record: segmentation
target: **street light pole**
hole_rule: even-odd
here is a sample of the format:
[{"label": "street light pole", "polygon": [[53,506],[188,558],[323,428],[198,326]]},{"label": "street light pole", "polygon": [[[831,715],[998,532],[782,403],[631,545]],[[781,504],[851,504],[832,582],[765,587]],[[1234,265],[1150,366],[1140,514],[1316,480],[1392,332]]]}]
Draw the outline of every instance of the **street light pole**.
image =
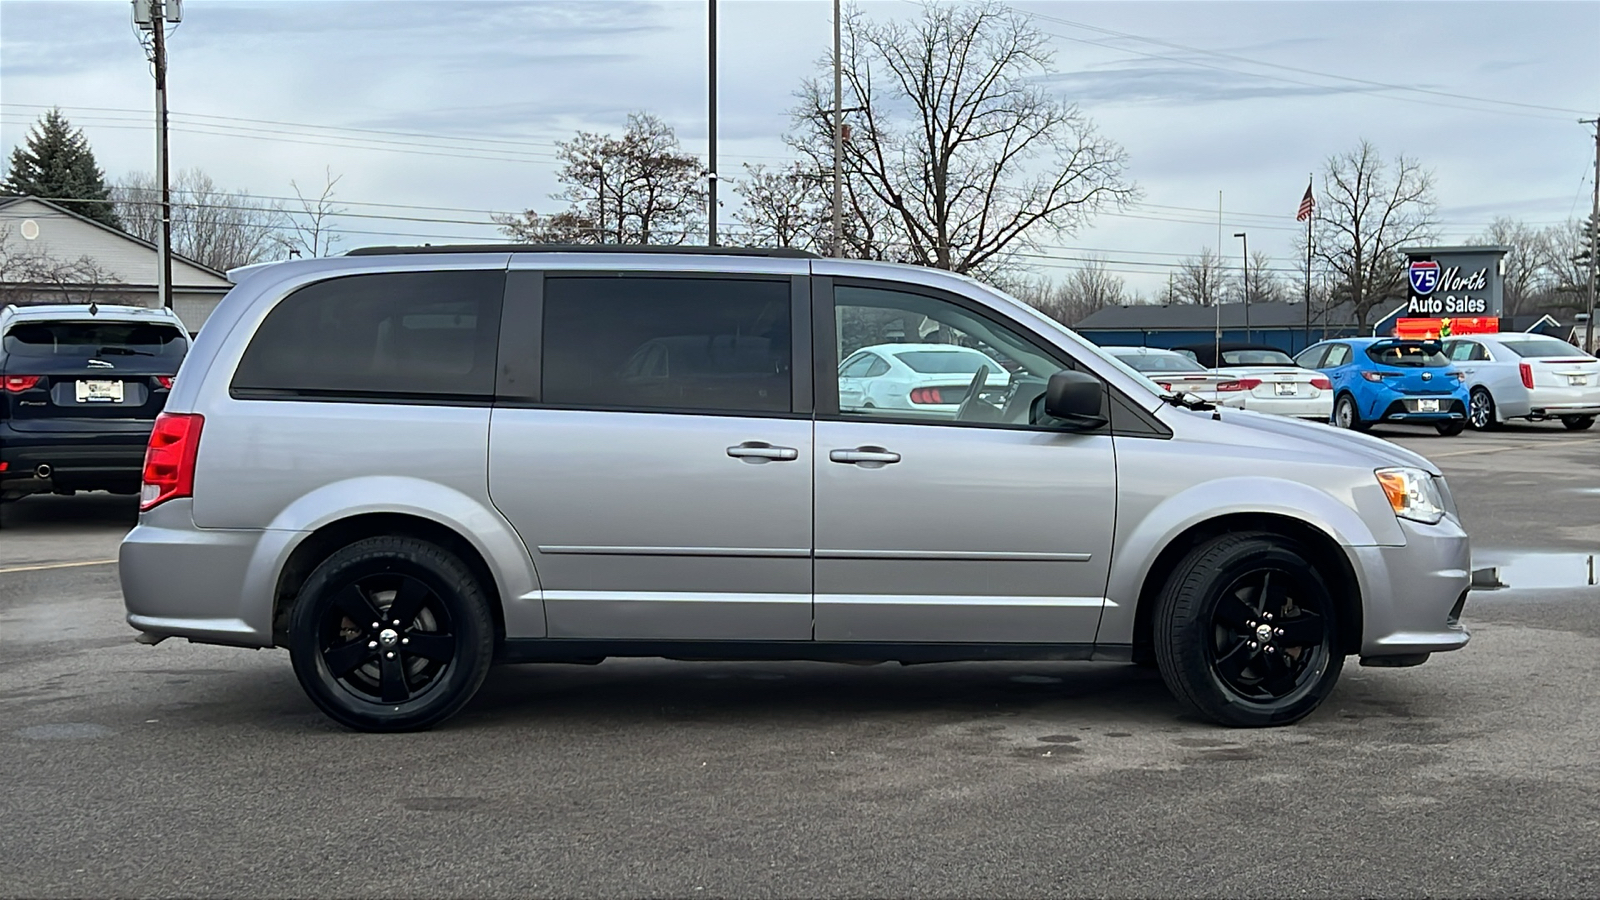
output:
[{"label": "street light pole", "polygon": [[1249,259],[1247,234],[1243,232],[1232,235],[1243,240],[1243,259],[1242,276],[1244,308],[1245,342],[1251,342],[1251,334],[1249,308],[1250,299],[1249,290]]}]

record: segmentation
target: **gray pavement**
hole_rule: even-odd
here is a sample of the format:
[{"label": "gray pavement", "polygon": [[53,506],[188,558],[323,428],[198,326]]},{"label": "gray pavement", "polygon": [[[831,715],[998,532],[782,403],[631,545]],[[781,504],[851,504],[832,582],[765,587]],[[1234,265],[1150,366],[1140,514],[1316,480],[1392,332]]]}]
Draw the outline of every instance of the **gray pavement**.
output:
[{"label": "gray pavement", "polygon": [[0,510],[0,896],[772,896],[1309,895],[1600,896],[1600,588],[1580,586],[1566,573],[1600,546],[1600,435],[1541,425],[1454,439],[1399,428],[1385,433],[1445,467],[1483,563],[1501,565],[1510,589],[1474,593],[1466,611],[1473,644],[1409,671],[1352,667],[1320,712],[1293,728],[1239,732],[1184,719],[1153,673],[1123,665],[1024,663],[868,667],[637,661],[499,668],[466,712],[430,734],[354,735],[325,720],[300,693],[284,652],[132,643],[109,558],[134,515],[127,497],[33,498]]}]

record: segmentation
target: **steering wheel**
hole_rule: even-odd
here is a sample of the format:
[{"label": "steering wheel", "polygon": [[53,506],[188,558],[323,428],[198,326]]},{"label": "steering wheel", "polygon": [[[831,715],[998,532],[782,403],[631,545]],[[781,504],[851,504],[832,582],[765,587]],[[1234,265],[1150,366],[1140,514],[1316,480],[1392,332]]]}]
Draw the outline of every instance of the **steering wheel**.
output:
[{"label": "steering wheel", "polygon": [[971,418],[973,413],[981,402],[979,395],[987,382],[989,369],[987,365],[980,365],[969,384],[967,392],[956,413],[955,420],[962,421]]}]

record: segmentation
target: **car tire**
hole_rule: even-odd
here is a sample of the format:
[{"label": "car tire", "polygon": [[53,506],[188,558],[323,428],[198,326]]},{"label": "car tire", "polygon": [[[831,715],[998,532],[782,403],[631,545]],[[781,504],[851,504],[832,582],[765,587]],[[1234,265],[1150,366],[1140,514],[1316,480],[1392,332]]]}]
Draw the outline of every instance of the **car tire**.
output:
[{"label": "car tire", "polygon": [[1469,396],[1468,409],[1468,423],[1474,430],[1483,431],[1491,430],[1498,427],[1496,406],[1492,396],[1487,389],[1480,387],[1472,390]]},{"label": "car tire", "polygon": [[1358,408],[1352,395],[1346,393],[1338,396],[1336,400],[1332,416],[1332,423],[1337,427],[1363,432],[1367,431],[1370,426],[1361,419]]},{"label": "car tire", "polygon": [[373,732],[415,731],[432,727],[460,710],[480,688],[492,663],[495,633],[485,594],[475,575],[457,556],[434,544],[414,537],[384,536],[362,539],[333,553],[316,568],[299,591],[289,619],[289,644],[294,670],[306,694],[328,716],[352,729]]},{"label": "car tire", "polygon": [[1595,417],[1591,415],[1582,415],[1578,416],[1566,416],[1560,417],[1565,429],[1575,431],[1586,430],[1593,426],[1595,421]]},{"label": "car tire", "polygon": [[1338,612],[1326,583],[1299,546],[1267,532],[1225,534],[1195,547],[1177,564],[1158,597],[1153,638],[1158,668],[1169,690],[1189,710],[1211,721],[1234,727],[1259,727],[1291,724],[1314,711],[1335,687],[1345,659],[1338,647]]},{"label": "car tire", "polygon": [[1464,431],[1467,425],[1467,421],[1463,419],[1435,422],[1435,428],[1438,434],[1442,436],[1453,436],[1458,435]]}]

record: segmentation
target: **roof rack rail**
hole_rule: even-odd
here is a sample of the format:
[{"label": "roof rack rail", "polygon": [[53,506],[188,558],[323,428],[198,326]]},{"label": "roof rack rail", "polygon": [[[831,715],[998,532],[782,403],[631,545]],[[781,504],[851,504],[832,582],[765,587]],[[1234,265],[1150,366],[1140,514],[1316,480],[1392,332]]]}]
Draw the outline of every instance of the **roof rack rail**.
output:
[{"label": "roof rack rail", "polygon": [[361,247],[347,251],[344,256],[365,256],[407,254],[488,253],[590,253],[739,256],[754,257],[820,259],[818,255],[808,251],[790,248],[731,247],[654,245],[556,244],[507,244],[470,244]]}]

